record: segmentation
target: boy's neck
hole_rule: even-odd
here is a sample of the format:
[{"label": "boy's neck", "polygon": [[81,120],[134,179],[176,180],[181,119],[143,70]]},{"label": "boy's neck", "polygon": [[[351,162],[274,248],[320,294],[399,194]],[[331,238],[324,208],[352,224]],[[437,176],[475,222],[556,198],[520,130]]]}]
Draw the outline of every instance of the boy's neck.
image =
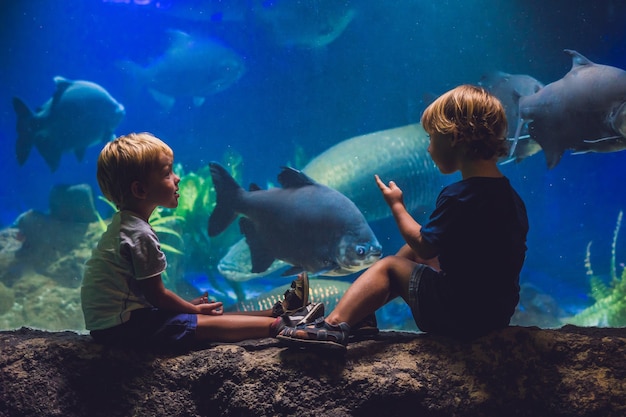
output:
[{"label": "boy's neck", "polygon": [[498,159],[494,158],[490,160],[467,160],[462,163],[460,169],[463,179],[466,179],[474,177],[485,177],[498,178],[503,177],[503,175],[497,166],[497,160]]},{"label": "boy's neck", "polygon": [[137,216],[148,222],[151,215],[155,208],[156,207],[144,207],[144,204],[129,204],[119,209],[122,210],[131,212]]}]

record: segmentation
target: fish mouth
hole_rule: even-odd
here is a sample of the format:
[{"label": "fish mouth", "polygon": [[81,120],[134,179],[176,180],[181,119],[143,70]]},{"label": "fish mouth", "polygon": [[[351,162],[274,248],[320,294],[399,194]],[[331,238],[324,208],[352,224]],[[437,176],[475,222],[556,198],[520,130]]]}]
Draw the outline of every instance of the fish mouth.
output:
[{"label": "fish mouth", "polygon": [[626,137],[626,103],[622,103],[610,116],[610,122],[611,126],[615,132],[620,134],[621,136]]},{"label": "fish mouth", "polygon": [[341,276],[348,275],[359,272],[370,267],[382,257],[382,250],[378,249],[371,249],[369,253],[365,257],[361,259],[352,259],[347,262],[338,262],[339,267],[329,273],[323,275],[334,276]]}]

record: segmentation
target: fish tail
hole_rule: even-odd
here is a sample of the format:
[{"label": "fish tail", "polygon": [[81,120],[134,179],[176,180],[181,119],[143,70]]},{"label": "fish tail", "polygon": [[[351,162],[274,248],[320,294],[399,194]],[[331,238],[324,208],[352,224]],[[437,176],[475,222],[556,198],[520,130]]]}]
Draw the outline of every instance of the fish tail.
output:
[{"label": "fish tail", "polygon": [[222,232],[234,221],[237,216],[234,205],[239,193],[244,191],[229,173],[219,164],[215,162],[210,162],[209,165],[214,187],[216,192],[216,204],[214,209],[210,216],[208,224],[208,233],[210,237],[216,236]]},{"label": "fish tail", "polygon": [[32,127],[34,116],[32,112],[28,107],[21,99],[14,97],[13,100],[13,105],[17,118],[17,130],[16,153],[18,162],[20,166],[26,162],[34,143],[34,139],[32,133]]}]

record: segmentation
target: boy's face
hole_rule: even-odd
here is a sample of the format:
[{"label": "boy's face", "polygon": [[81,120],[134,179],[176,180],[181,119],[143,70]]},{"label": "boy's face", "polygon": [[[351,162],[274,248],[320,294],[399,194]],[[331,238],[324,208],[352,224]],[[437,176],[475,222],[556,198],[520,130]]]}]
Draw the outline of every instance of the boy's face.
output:
[{"label": "boy's face", "polygon": [[430,140],[428,148],[428,152],[442,174],[449,174],[455,172],[459,169],[458,162],[458,146],[454,146],[454,139],[452,135],[445,135],[437,132],[429,133]]},{"label": "boy's face", "polygon": [[167,155],[162,153],[159,158],[157,167],[150,175],[146,187],[147,198],[156,205],[168,208],[176,208],[178,205],[178,185],[180,181],[180,177],[173,172],[173,157]]}]

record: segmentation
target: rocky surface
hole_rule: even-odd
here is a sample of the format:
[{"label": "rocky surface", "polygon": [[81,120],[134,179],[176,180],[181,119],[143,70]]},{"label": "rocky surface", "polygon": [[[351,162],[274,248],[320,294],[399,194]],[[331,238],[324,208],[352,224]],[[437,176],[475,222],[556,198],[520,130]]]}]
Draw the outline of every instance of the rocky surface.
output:
[{"label": "rocky surface", "polygon": [[0,416],[321,416],[604,416],[626,416],[626,329],[606,329],[567,326],[555,330],[521,327],[511,327],[471,342],[461,342],[425,334],[393,332],[382,332],[377,339],[350,343],[346,356],[284,348],[274,338],[232,344],[212,344],[187,352],[144,351],[102,347],[93,343],[91,337],[71,332],[46,332],[24,328],[0,333]]}]

